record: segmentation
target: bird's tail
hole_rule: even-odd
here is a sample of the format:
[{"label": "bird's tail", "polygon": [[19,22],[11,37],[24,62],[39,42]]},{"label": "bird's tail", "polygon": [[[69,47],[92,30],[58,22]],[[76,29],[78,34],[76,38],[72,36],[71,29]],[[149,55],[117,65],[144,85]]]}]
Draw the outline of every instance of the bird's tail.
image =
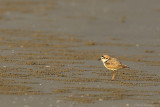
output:
[{"label": "bird's tail", "polygon": [[122,68],[130,68],[126,65],[122,64]]}]

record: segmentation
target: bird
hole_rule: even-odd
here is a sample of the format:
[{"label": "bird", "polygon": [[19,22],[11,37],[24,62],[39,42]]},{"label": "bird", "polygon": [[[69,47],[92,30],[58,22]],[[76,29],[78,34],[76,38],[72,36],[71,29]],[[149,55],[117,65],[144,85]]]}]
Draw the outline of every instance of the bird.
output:
[{"label": "bird", "polygon": [[126,65],[120,63],[122,62],[118,61],[119,60],[108,55],[104,55],[100,57],[102,58],[98,59],[101,60],[106,68],[112,71],[113,71],[113,75],[111,80],[114,80],[115,79],[116,71],[123,68],[130,68]]}]

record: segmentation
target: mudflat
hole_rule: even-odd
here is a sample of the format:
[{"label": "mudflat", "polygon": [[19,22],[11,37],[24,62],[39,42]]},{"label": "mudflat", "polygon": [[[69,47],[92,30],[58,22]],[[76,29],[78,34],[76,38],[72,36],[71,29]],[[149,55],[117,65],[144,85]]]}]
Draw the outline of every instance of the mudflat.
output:
[{"label": "mudflat", "polygon": [[[68,107],[80,107],[84,106],[91,107],[146,107],[156,107],[160,106],[160,49],[160,13],[159,0],[76,0],[15,0],[5,0],[0,2],[0,63],[0,101],[1,107]],[[119,59],[124,64],[130,67],[130,69],[123,69],[118,71],[114,81],[111,80],[112,72],[108,70],[103,66],[102,62],[97,60],[104,54],[108,54]]]}]

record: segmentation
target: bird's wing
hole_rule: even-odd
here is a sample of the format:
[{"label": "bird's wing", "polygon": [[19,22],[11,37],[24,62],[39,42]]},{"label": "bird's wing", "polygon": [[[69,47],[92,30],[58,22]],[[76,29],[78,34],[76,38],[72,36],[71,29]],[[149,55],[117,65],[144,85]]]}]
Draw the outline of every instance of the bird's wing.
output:
[{"label": "bird's wing", "polygon": [[109,68],[118,69],[116,68],[121,68],[121,63],[115,58],[113,58],[111,59],[106,62],[106,66]]},{"label": "bird's wing", "polygon": [[121,65],[121,64],[116,58],[112,58],[106,62],[108,63],[106,64],[115,65]]}]

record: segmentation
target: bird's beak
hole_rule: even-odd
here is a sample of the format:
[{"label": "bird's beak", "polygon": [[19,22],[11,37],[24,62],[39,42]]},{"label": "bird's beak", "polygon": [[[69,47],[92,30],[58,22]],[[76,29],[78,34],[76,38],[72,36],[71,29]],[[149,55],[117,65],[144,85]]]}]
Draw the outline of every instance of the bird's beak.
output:
[{"label": "bird's beak", "polygon": [[100,60],[101,60],[101,58],[97,59]]}]

